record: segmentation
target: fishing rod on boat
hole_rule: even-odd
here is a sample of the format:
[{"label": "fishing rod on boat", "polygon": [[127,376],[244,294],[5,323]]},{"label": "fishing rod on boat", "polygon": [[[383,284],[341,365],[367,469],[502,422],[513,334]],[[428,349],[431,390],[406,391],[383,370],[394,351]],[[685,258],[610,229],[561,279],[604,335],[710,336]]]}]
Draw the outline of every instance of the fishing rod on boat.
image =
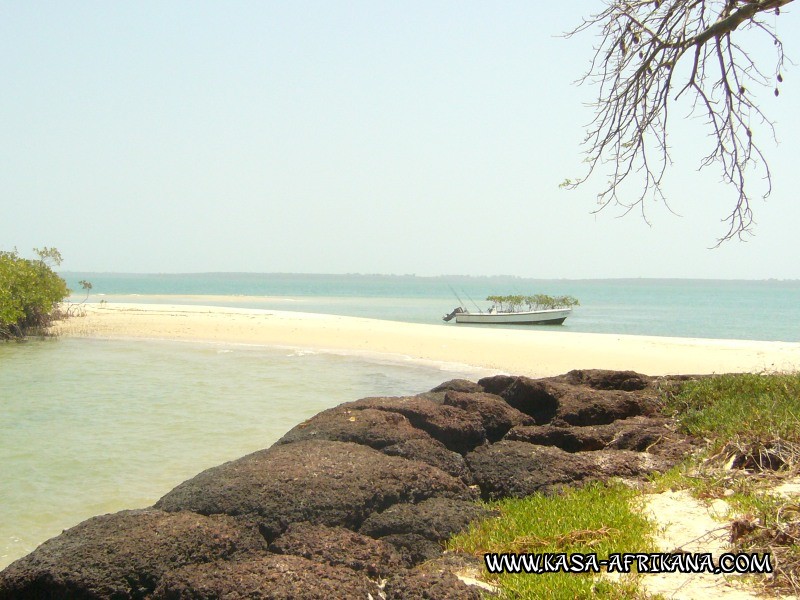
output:
[{"label": "fishing rod on boat", "polygon": [[482,313],[483,312],[479,305],[470,297],[468,293],[465,292],[465,294],[468,298],[475,306],[478,311]]},{"label": "fishing rod on boat", "polygon": [[459,296],[452,286],[448,285],[450,291],[454,294],[458,301],[460,306],[465,307],[465,304]]}]

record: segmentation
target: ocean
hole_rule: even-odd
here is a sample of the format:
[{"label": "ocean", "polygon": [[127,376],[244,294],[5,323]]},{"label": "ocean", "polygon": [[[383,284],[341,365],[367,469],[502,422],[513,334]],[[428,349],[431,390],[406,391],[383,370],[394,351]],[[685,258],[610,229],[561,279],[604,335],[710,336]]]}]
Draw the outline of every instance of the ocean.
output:
[{"label": "ocean", "polygon": [[[179,483],[202,470],[268,446],[297,423],[326,408],[365,396],[415,394],[454,377],[478,378],[486,373],[448,365],[242,345],[60,338],[0,344],[0,461],[3,484],[0,488],[0,568],[28,552],[43,541],[95,514],[148,506]],[[581,303],[564,325],[547,330],[766,340],[800,341],[800,281],[591,280],[532,280],[510,277],[422,277],[365,275],[229,274],[153,275],[62,273],[73,290],[81,290],[80,279],[93,283],[89,302],[109,301],[187,303],[325,313],[454,326],[440,319],[462,300],[467,306],[487,306],[483,300],[488,294],[542,293],[574,295]],[[72,299],[82,300],[84,295],[76,291]]]},{"label": "ocean", "polygon": [[[557,331],[778,341],[800,341],[800,280],[766,280],[762,281],[666,279],[576,280],[538,280],[505,276],[489,277],[432,277],[369,275],[245,274],[232,273],[143,275],[121,274],[63,273],[71,289],[82,290],[78,282],[83,279],[92,282],[90,301],[176,302],[175,296],[181,296],[184,303],[219,305],[324,313],[421,323],[442,324],[441,317],[460,303],[471,309],[489,307],[485,299],[490,294],[533,294],[572,295],[582,303]],[[76,291],[74,297],[80,300],[84,296]]]}]

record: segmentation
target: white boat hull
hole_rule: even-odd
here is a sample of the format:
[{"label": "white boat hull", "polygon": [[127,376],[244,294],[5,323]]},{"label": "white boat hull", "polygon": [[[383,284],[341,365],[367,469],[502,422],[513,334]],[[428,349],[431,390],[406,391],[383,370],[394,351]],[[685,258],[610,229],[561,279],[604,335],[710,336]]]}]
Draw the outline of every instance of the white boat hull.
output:
[{"label": "white boat hull", "polygon": [[478,313],[465,312],[455,313],[455,319],[456,323],[490,324],[526,324],[557,325],[563,323],[572,311],[569,307],[564,309],[551,309],[534,311],[518,312],[510,312]]}]

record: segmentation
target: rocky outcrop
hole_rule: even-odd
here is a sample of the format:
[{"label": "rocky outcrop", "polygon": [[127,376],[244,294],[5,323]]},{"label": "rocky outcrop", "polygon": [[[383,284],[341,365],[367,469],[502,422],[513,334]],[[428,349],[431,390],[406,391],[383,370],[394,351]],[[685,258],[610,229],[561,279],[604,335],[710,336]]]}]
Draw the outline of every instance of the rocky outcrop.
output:
[{"label": "rocky outcrop", "polygon": [[358,572],[362,572],[372,578],[385,578],[403,570],[407,566],[393,546],[380,540],[339,527],[328,527],[304,522],[290,525],[284,533],[269,546],[269,551],[274,553],[299,556],[336,567],[341,565]]},{"label": "rocky outcrop", "polygon": [[499,375],[472,382],[454,379],[418,396],[367,398],[326,410],[292,429],[272,447],[208,470],[170,491],[150,509],[95,517],[50,540],[0,573],[0,600],[35,598],[203,599],[208,598],[302,598],[469,599],[481,597],[477,589],[460,581],[443,553],[444,540],[490,514],[473,500],[553,492],[563,486],[612,477],[637,478],[668,467],[692,450],[692,443],[675,433],[671,420],[660,414],[659,386],[670,382],[630,372],[576,371],[543,380]]},{"label": "rocky outcrop", "polygon": [[256,531],[241,524],[231,517],[219,515],[211,517],[189,512],[168,513],[152,509],[123,512],[91,518],[43,544],[32,553],[9,566],[0,575],[0,597],[4,600],[39,600],[43,598],[113,598],[123,600],[149,597],[164,575],[173,570],[189,565],[199,566],[216,561],[229,561],[250,553],[265,552],[266,542]]},{"label": "rocky outcrop", "polygon": [[454,406],[448,406],[421,395],[410,397],[397,397],[367,398],[342,405],[344,407],[357,410],[372,409],[400,414],[406,417],[412,426],[425,432],[451,450],[463,454],[486,442],[486,432],[480,415]]},{"label": "rocky outcrop", "polygon": [[470,522],[491,516],[491,512],[474,503],[438,497],[414,504],[410,503],[396,504],[381,513],[374,513],[366,519],[360,528],[361,533],[376,538],[400,534],[415,534],[432,541],[442,541],[467,528]]},{"label": "rocky outcrop", "polygon": [[466,500],[474,499],[475,493],[461,481],[434,467],[414,461],[389,456],[362,445],[321,440],[305,440],[294,443],[278,445],[208,470],[181,484],[157,502],[155,507],[168,512],[191,511],[206,515],[223,514],[243,518],[255,524],[270,543],[292,523],[306,521],[331,526],[341,526],[356,530],[370,514],[382,511],[396,503],[417,502],[436,496]]},{"label": "rocky outcrop", "polygon": [[636,452],[605,450],[570,453],[555,447],[542,446],[523,442],[504,440],[490,446],[484,446],[467,455],[466,460],[470,470],[485,499],[497,499],[505,497],[522,497],[539,492],[550,493],[562,486],[617,477],[634,478],[665,469],[670,463],[649,454]]},{"label": "rocky outcrop", "polygon": [[335,567],[296,556],[271,554],[240,561],[223,561],[189,566],[174,570],[161,580],[153,596],[154,600],[257,600],[329,600],[335,598],[367,599],[380,597],[378,584],[364,575],[345,567]]}]

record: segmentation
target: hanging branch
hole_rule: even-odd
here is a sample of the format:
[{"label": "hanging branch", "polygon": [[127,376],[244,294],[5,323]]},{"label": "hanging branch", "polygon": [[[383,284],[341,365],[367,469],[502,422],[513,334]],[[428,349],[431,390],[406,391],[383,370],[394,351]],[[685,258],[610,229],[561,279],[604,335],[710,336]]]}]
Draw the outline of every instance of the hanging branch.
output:
[{"label": "hanging branch", "polygon": [[[662,184],[667,165],[671,164],[667,140],[670,107],[684,94],[691,99],[691,114],[701,114],[710,130],[711,151],[701,159],[700,169],[715,164],[720,168],[723,182],[734,188],[737,202],[725,220],[729,228],[716,244],[749,233],[753,224],[752,198],[748,185],[755,173],[762,174],[766,189],[763,198],[771,193],[772,175],[754,134],[754,122],[774,136],[774,126],[754,100],[753,89],[768,87],[777,95],[785,58],[783,46],[773,27],[778,17],[769,16],[772,25],[765,20],[766,15],[780,15],[780,8],[793,0],[608,0],[606,10],[585,20],[566,37],[591,29],[601,28],[601,38],[590,67],[580,82],[599,85],[594,118],[587,128],[585,143],[589,171],[579,180],[568,180],[562,185],[572,189],[584,183],[601,165],[612,164],[609,179],[598,195],[598,211],[613,203],[624,207],[626,213],[639,206],[645,220],[645,204],[648,199],[665,201]],[[774,73],[766,74],[737,41],[733,33],[741,26],[765,34],[775,48]],[[639,190],[632,198],[619,196],[620,185],[637,177],[641,179]],[[677,64],[687,65],[688,76],[675,73]]]}]

